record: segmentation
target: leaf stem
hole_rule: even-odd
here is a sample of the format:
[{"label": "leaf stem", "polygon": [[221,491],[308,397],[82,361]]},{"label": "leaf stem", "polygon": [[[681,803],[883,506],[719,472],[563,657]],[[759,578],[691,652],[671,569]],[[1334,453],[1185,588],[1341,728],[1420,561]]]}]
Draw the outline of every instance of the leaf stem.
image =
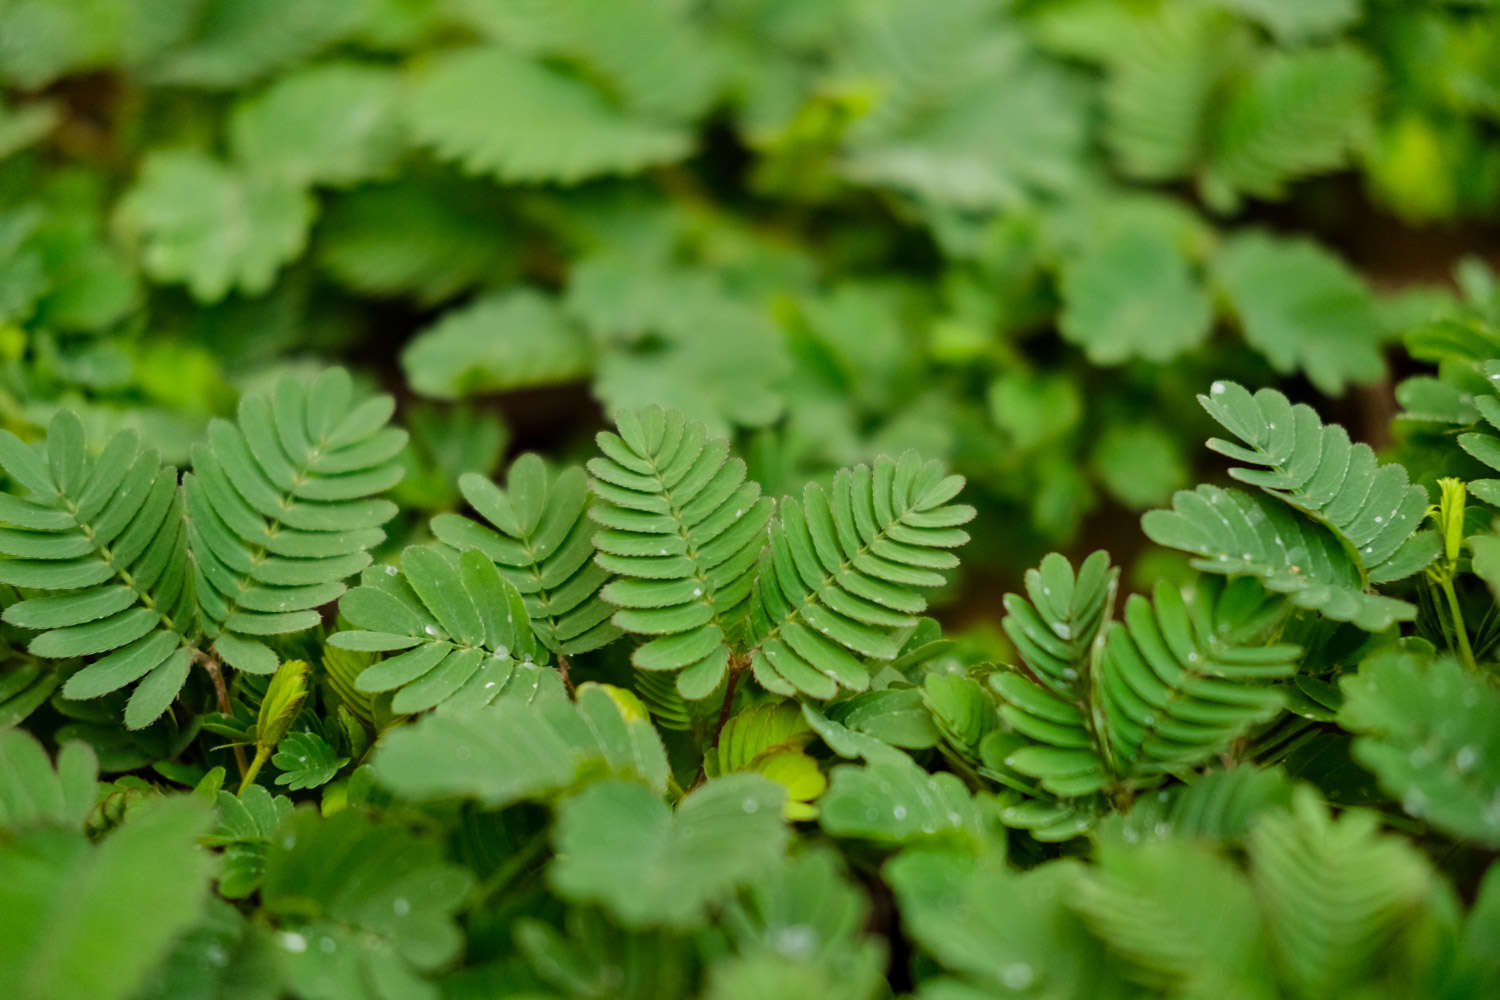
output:
[{"label": "leaf stem", "polygon": [[733,700],[737,685],[743,666],[737,656],[732,662],[725,694],[720,709],[715,729],[713,745],[717,745],[722,731],[730,716]]},{"label": "leaf stem", "polygon": [[1463,616],[1451,576],[1444,575],[1438,581],[1447,601],[1460,656],[1466,668],[1471,672],[1477,673],[1479,668],[1471,646]]},{"label": "leaf stem", "polygon": [[566,655],[560,652],[557,654],[558,664],[558,670],[565,688],[570,697],[575,696],[575,690],[570,675],[571,665]]},{"label": "leaf stem", "polygon": [[[209,675],[213,683],[220,711],[227,716],[233,715],[222,671],[217,660],[213,655],[202,650],[197,650],[194,655]],[[245,782],[253,778],[253,773],[247,778],[247,766],[242,748],[237,744],[232,748],[238,770]],[[246,785],[242,783],[241,792]]]},{"label": "leaf stem", "polygon": [[255,755],[250,764],[248,770],[243,768],[242,758],[240,747],[236,745],[234,749],[237,757],[242,762],[242,779],[236,794],[241,797],[246,790],[254,781],[266,761],[272,753],[272,747],[258,745]]}]

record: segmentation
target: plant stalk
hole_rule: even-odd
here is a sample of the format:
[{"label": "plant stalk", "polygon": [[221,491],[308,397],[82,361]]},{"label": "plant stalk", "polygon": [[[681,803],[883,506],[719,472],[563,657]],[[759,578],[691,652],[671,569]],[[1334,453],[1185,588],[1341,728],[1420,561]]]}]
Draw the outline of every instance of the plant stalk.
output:
[{"label": "plant stalk", "polygon": [[714,735],[713,745],[717,745],[722,731],[728,720],[732,709],[732,704],[738,680],[744,666],[736,658],[732,663],[724,697],[720,709]]},{"label": "plant stalk", "polygon": [[1479,669],[1467,632],[1460,605],[1450,576],[1444,576],[1438,581],[1445,596],[1449,609],[1458,650],[1464,666],[1471,672],[1477,673]]},{"label": "plant stalk", "polygon": [[[220,711],[227,716],[233,715],[222,671],[216,657],[200,650],[195,655],[210,677],[214,687]],[[238,744],[232,748],[238,771],[242,777],[241,793],[246,786],[245,782],[253,779],[253,770],[247,777],[247,766],[243,751]],[[254,769],[258,770],[258,763]]]},{"label": "plant stalk", "polygon": [[[237,796],[242,796],[246,790],[254,781],[266,761],[271,755],[272,747],[258,745],[255,755],[247,770],[242,767],[242,778],[237,792]],[[237,759],[242,759],[240,746],[234,746]]]}]

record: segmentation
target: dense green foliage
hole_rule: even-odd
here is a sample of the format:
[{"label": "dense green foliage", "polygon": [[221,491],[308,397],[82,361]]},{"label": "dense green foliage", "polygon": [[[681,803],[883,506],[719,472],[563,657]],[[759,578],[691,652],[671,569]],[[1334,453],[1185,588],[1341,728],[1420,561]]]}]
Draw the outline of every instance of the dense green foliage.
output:
[{"label": "dense green foliage", "polygon": [[1500,212],[1500,13],[1468,0],[0,0],[0,994],[8,998],[674,998],[1487,998],[1500,993],[1500,286],[1477,257],[1418,268],[1458,290],[1389,281],[1408,223],[1482,224]]}]

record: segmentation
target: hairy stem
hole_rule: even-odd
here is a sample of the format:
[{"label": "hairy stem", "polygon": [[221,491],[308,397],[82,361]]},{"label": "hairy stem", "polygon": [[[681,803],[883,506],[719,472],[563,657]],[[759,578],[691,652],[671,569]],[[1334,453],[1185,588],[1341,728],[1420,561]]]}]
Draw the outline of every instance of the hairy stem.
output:
[{"label": "hairy stem", "polygon": [[717,745],[723,729],[727,722],[730,715],[739,677],[745,665],[737,656],[731,663],[728,681],[715,728],[713,744]]},{"label": "hairy stem", "polygon": [[575,690],[570,675],[571,666],[567,656],[559,652],[557,656],[558,660],[558,670],[566,690],[570,697],[575,695]]},{"label": "hairy stem", "polygon": [[241,749],[237,744],[234,748],[237,760],[241,762],[242,778],[236,795],[242,796],[246,790],[254,781],[266,761],[271,756],[272,748],[268,746],[258,746],[255,755],[247,769],[244,768]]},{"label": "hairy stem", "polygon": [[[200,650],[194,656],[209,675],[213,683],[220,711],[226,716],[233,715],[222,670],[216,658],[211,654]],[[253,779],[254,770],[258,770],[259,764],[247,775],[247,766],[242,747],[237,744],[232,748],[238,770],[242,777],[241,793],[249,780]]]}]

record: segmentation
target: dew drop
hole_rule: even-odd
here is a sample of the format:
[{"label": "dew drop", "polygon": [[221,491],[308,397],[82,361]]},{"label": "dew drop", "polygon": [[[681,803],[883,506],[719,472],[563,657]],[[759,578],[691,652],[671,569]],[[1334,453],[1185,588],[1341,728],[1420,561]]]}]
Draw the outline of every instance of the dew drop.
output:
[{"label": "dew drop", "polygon": [[958,812],[948,812],[948,820],[953,826],[958,826],[962,823],[962,818]]},{"label": "dew drop", "polygon": [[494,654],[497,658],[507,658],[510,654],[509,646],[501,645],[496,647]]},{"label": "dew drop", "polygon": [[320,939],[319,944],[320,950],[326,954],[331,954],[336,951],[337,946],[336,941],[331,937],[325,936]]},{"label": "dew drop", "polygon": [[1156,837],[1163,838],[1170,834],[1171,830],[1170,825],[1164,822],[1157,822],[1153,828],[1153,832]]},{"label": "dew drop", "polygon": [[398,916],[405,916],[409,914],[410,910],[410,903],[405,897],[398,897],[393,900],[393,912]]},{"label": "dew drop", "polygon": [[751,814],[758,812],[759,808],[759,804],[757,800],[753,798],[747,798],[742,801],[741,807],[744,813]]},{"label": "dew drop", "polygon": [[436,637],[440,634],[438,629],[430,624],[424,627],[424,632],[430,636]]},{"label": "dew drop", "polygon": [[899,821],[904,819],[907,815],[907,811],[905,807],[897,804],[892,811],[894,818]]},{"label": "dew drop", "polygon": [[393,576],[397,575],[398,571],[394,565],[386,565],[384,568],[386,575]]},{"label": "dew drop", "polygon": [[293,932],[284,932],[280,937],[281,946],[287,951],[295,953],[301,953],[306,951],[307,947],[307,940],[303,935]]},{"label": "dew drop", "polygon": [[1413,789],[1402,798],[1402,806],[1405,811],[1414,817],[1421,817],[1426,805],[1426,795],[1419,790]]},{"label": "dew drop", "polygon": [[296,843],[296,837],[293,835],[289,835],[282,839],[282,847],[286,850],[290,850],[294,848]]},{"label": "dew drop", "polygon": [[1031,985],[1035,978],[1034,970],[1029,964],[1022,962],[1016,962],[1005,966],[1001,972],[1001,981],[1009,989],[1018,991],[1025,989]]},{"label": "dew drop", "polygon": [[1211,386],[1211,395],[1220,395],[1226,391],[1226,387],[1224,383],[1220,381],[1215,381]]},{"label": "dew drop", "polygon": [[1374,519],[1375,524],[1383,524],[1384,520],[1383,516],[1377,515]]},{"label": "dew drop", "polygon": [[217,967],[224,967],[228,965],[229,958],[224,949],[216,945],[206,948],[204,953],[204,957],[210,965]]},{"label": "dew drop", "polygon": [[773,934],[771,943],[775,951],[792,958],[807,958],[812,956],[817,944],[817,935],[810,926],[798,924],[780,928]]},{"label": "dew drop", "polygon": [[1477,750],[1472,746],[1465,746],[1460,749],[1455,756],[1454,762],[1456,769],[1460,772],[1466,772],[1472,768],[1477,761]]},{"label": "dew drop", "polygon": [[701,597],[703,592],[702,587],[696,587],[692,593],[693,597]]},{"label": "dew drop", "polygon": [[1126,826],[1122,832],[1122,837],[1126,843],[1136,843],[1139,839],[1139,834],[1134,827]]},{"label": "dew drop", "polygon": [[497,686],[497,682],[493,681],[486,682],[485,689],[487,690],[492,689]]},{"label": "dew drop", "polygon": [[1064,640],[1070,640],[1072,637],[1072,630],[1069,624],[1062,622],[1056,622],[1052,624],[1052,631],[1060,638]]}]

